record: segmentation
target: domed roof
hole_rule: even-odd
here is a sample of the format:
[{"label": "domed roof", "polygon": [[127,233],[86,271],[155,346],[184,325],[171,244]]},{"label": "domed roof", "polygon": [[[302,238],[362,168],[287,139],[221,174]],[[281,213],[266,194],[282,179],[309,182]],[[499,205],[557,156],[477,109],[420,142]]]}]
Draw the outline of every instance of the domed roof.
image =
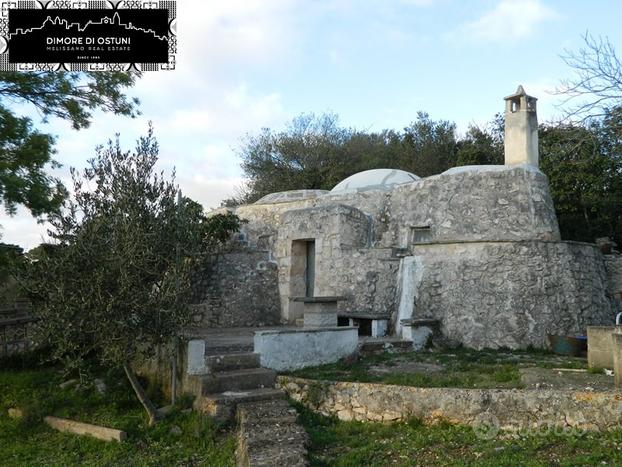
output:
[{"label": "domed roof", "polygon": [[329,191],[323,190],[301,189],[303,190],[293,190],[289,191],[272,193],[264,196],[253,204],[273,204],[296,201],[315,198],[327,193]]},{"label": "domed roof", "polygon": [[357,173],[343,180],[332,189],[330,193],[335,194],[357,192],[361,192],[375,190],[389,191],[402,184],[411,183],[421,178],[409,172],[395,169],[375,169]]}]

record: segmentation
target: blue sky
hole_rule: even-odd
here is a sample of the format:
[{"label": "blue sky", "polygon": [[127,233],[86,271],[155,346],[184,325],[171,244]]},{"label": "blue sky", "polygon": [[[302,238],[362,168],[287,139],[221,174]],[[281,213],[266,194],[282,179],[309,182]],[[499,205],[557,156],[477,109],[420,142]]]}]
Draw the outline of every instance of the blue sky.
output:
[{"label": "blue sky", "polygon": [[[539,121],[555,118],[557,98],[547,93],[572,73],[559,56],[566,50],[578,50],[585,32],[608,37],[614,45],[622,44],[622,1],[549,0],[263,0],[178,0],[178,61],[176,71],[148,73],[130,93],[142,99],[142,117],[133,120],[111,115],[97,114],[90,129],[76,132],[65,122],[56,120],[42,126],[58,136],[57,159],[64,167],[55,173],[69,183],[69,166],[81,168],[94,153],[93,148],[120,132],[124,147],[133,147],[135,139],[145,132],[149,119],[154,123],[161,148],[160,167],[169,172],[174,166],[183,193],[201,202],[205,208],[215,207],[244,181],[235,151],[244,135],[258,132],[262,127],[281,128],[300,112],[337,112],[343,125],[369,130],[400,129],[415,119],[418,110],[428,111],[432,118],[455,121],[462,132],[472,123],[483,124],[504,108],[502,99],[522,83],[528,93],[539,98]],[[10,219],[1,211],[2,241],[30,248],[44,240],[46,227],[35,222],[24,209]]]}]

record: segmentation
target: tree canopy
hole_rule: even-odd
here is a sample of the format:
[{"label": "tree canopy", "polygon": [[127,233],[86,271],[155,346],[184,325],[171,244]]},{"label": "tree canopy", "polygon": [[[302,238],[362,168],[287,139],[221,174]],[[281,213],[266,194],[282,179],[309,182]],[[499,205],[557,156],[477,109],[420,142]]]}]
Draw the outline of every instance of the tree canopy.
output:
[{"label": "tree canopy", "polygon": [[[482,127],[471,125],[463,136],[457,136],[455,123],[443,120],[435,121],[426,113],[418,112],[416,120],[401,131],[389,130],[365,132],[339,126],[338,116],[332,114],[317,116],[310,114],[297,117],[284,131],[276,132],[265,128],[258,136],[248,136],[240,149],[243,169],[250,182],[240,197],[226,202],[232,204],[251,202],[269,193],[299,189],[331,189],[341,180],[360,171],[378,168],[397,168],[423,176],[437,174],[455,166],[504,163],[503,133],[504,121],[502,114],[496,114],[490,123]],[[608,110],[603,118],[571,124],[565,123],[548,123],[540,125],[540,168],[548,176],[563,238],[593,242],[597,236],[611,236],[622,244],[622,141],[622,108]]]},{"label": "tree canopy", "polygon": [[0,203],[8,215],[15,214],[18,205],[23,205],[36,217],[57,211],[67,193],[59,179],[49,174],[49,170],[60,165],[53,159],[55,140],[53,136],[37,130],[30,117],[16,115],[11,104],[31,104],[38,112],[44,121],[51,117],[60,118],[69,121],[74,129],[88,128],[95,110],[101,110],[127,116],[136,116],[138,100],[126,97],[125,91],[134,85],[139,75],[119,72],[33,72],[29,73],[3,72],[0,76]]},{"label": "tree canopy", "polygon": [[[122,151],[118,141],[99,148],[96,156],[82,173],[72,170],[74,196],[66,202],[64,211],[52,216],[52,235],[57,245],[53,248],[48,248],[23,269],[22,280],[33,302],[33,310],[41,319],[39,327],[42,341],[50,346],[52,358],[62,361],[69,369],[82,367],[88,359],[95,358],[107,366],[122,366],[151,419],[155,420],[156,412],[135,377],[132,366],[135,360],[178,334],[189,318],[187,299],[190,288],[189,276],[193,260],[205,242],[204,235],[218,236],[221,229],[215,227],[204,217],[202,207],[188,198],[178,197],[178,190],[173,178],[169,180],[155,170],[158,152],[158,146],[151,129],[147,136],[140,139],[134,151]],[[230,230],[236,227],[230,223],[224,226]]]},{"label": "tree canopy", "polygon": [[284,131],[278,132],[265,128],[257,135],[247,136],[239,150],[243,168],[249,184],[236,199],[228,200],[225,204],[252,202],[269,193],[298,189],[330,189],[343,179],[360,171],[379,168],[400,168],[424,176],[434,174],[454,166],[458,149],[455,124],[447,121],[433,121],[427,113],[419,112],[416,120],[401,132],[386,130],[378,132],[365,132],[340,126],[338,117],[334,114],[303,114],[293,119]]},{"label": "tree canopy", "polygon": [[619,136],[615,139],[614,134],[620,134],[621,128],[618,121],[619,110],[600,121],[593,121],[587,125],[571,124],[545,124],[540,126],[540,168],[548,177],[562,236],[566,239],[578,240],[592,242],[598,237],[611,237],[622,245],[622,147]]}]

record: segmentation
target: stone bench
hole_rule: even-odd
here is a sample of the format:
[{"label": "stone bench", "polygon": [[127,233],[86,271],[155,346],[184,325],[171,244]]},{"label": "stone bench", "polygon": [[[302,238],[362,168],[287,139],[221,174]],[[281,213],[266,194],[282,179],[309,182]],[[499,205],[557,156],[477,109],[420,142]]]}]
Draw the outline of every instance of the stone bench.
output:
[{"label": "stone bench", "polygon": [[343,311],[338,313],[338,321],[340,326],[358,326],[359,330],[359,335],[363,336],[380,337],[387,336],[390,316],[386,315],[369,313],[352,311]]}]

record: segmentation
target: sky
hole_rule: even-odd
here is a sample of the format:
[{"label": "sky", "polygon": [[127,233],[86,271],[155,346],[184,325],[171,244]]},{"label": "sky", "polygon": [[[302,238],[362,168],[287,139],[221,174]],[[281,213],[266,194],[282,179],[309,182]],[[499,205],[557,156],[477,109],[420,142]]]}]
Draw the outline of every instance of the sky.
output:
[{"label": "sky", "polygon": [[[238,154],[244,138],[266,127],[279,130],[300,113],[337,113],[343,126],[369,131],[391,128],[400,130],[414,120],[418,111],[428,112],[433,119],[455,121],[461,133],[471,124],[484,125],[503,109],[503,97],[513,93],[521,83],[529,94],[538,98],[538,119],[545,122],[561,114],[559,97],[550,94],[562,79],[572,77],[572,71],[560,57],[567,51],[576,51],[582,46],[585,33],[608,38],[614,46],[622,43],[622,1],[610,0],[177,0],[178,51],[175,71],[148,72],[128,94],[140,98],[142,115],[136,119],[97,112],[89,129],[74,132],[66,121],[52,120],[44,124],[32,108],[20,107],[19,111],[32,116],[38,127],[57,136],[56,160],[64,166],[52,172],[70,186],[69,167],[83,168],[98,144],[104,144],[118,132],[125,150],[133,148],[138,137],[146,133],[149,120],[153,123],[160,146],[159,168],[169,173],[175,168],[176,178],[184,194],[200,202],[206,209],[218,207],[221,200],[232,195],[244,181]],[[13,218],[0,211],[1,241],[29,249],[46,240],[47,225],[38,223],[22,208]]]}]

